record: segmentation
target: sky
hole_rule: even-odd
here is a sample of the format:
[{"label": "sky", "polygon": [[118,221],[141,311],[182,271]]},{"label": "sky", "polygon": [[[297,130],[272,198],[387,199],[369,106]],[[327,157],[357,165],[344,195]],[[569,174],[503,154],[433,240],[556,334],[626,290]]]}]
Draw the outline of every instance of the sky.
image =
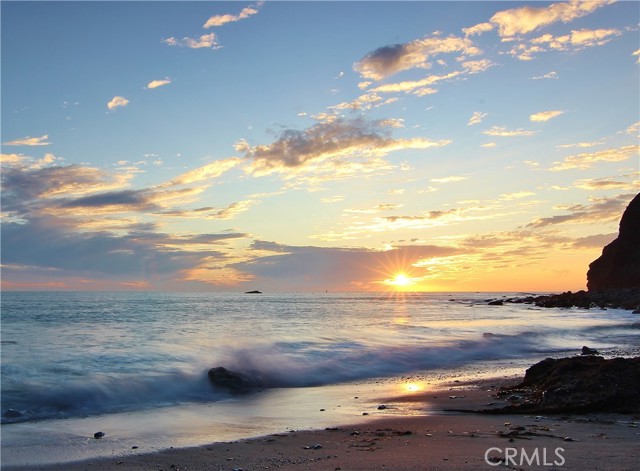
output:
[{"label": "sky", "polygon": [[640,62],[640,2],[599,0],[558,2],[387,2],[379,1],[331,2],[57,2],[1,1],[2,290],[112,290],[313,292],[360,291],[560,291],[585,289],[587,267],[617,235],[620,216],[640,187]]}]

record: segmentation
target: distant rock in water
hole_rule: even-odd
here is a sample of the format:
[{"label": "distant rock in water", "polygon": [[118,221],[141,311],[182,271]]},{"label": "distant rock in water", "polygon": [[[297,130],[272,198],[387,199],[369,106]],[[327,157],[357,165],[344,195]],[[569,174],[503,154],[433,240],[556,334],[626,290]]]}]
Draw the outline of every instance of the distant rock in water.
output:
[{"label": "distant rock in water", "polygon": [[587,285],[588,291],[602,291],[615,289],[640,288],[640,193],[631,201],[623,214],[621,219],[618,237],[604,248],[601,256],[590,264],[587,276]]},{"label": "distant rock in water", "polygon": [[244,293],[246,294],[262,294],[262,292],[258,290],[251,290],[253,291],[248,291]]}]

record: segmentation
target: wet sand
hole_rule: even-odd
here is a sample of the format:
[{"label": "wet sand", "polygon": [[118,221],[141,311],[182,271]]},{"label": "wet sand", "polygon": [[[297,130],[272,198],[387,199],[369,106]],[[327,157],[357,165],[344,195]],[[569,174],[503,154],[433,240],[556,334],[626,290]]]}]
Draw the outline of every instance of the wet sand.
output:
[{"label": "wet sand", "polygon": [[126,452],[115,450],[112,457],[80,462],[4,469],[27,470],[109,471],[114,470],[184,471],[245,470],[462,470],[491,469],[508,469],[617,470],[635,470],[640,459],[640,417],[621,414],[597,414],[562,416],[488,415],[449,411],[453,409],[473,409],[502,406],[505,402],[492,396],[498,386],[506,384],[507,380],[484,380],[470,383],[451,383],[444,388],[399,397],[379,398],[385,408],[376,411],[376,419],[365,423],[305,431],[284,430],[280,433],[262,437],[188,448],[177,448],[151,453],[141,449],[132,455],[130,446]]}]

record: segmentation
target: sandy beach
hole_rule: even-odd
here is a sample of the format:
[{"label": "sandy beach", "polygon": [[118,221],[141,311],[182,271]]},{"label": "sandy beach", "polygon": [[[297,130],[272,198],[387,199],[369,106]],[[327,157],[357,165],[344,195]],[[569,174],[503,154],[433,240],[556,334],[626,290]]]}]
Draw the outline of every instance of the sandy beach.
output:
[{"label": "sandy beach", "polygon": [[[505,405],[505,399],[494,398],[499,386],[513,384],[513,378],[464,383],[452,382],[439,389],[397,397],[379,398],[386,408],[376,411],[379,418],[371,421],[318,430],[301,431],[285,430],[279,433],[261,437],[188,448],[175,448],[153,453],[140,449],[138,454],[115,449],[112,457],[80,462],[5,469],[22,470],[147,470],[151,471],[250,470],[455,470],[491,469],[500,465],[512,469],[615,470],[634,470],[640,460],[640,417],[627,414],[554,415],[544,416],[520,415],[487,415],[454,411],[450,409],[475,409]],[[424,406],[424,415],[402,415],[407,407]]]}]

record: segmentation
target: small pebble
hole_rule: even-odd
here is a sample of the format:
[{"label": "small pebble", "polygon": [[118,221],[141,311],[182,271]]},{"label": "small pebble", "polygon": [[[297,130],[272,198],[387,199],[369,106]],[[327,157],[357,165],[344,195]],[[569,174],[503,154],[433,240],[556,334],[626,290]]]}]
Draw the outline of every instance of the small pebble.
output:
[{"label": "small pebble", "polygon": [[99,439],[105,436],[105,433],[101,431],[94,433],[94,437],[95,439]]},{"label": "small pebble", "polygon": [[570,442],[574,440],[570,437],[566,437],[565,436],[564,441]]},{"label": "small pebble", "polygon": [[383,410],[387,409],[387,406],[383,404],[384,405],[380,405],[376,408],[379,410]]}]

